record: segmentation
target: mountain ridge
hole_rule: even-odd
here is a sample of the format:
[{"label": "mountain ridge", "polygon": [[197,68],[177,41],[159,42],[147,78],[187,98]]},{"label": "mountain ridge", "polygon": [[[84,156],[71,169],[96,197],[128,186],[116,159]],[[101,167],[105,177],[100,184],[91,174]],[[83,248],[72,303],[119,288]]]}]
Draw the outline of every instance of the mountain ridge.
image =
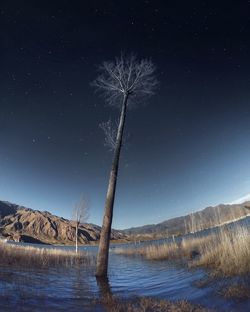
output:
[{"label": "mountain ridge", "polygon": [[159,223],[153,224],[149,224],[137,227],[133,227],[126,229],[122,230],[122,232],[128,235],[163,234],[168,235],[180,235],[192,232],[196,232],[204,229],[213,227],[218,226],[231,221],[250,215],[250,200],[240,204],[221,204],[214,206],[209,206],[205,208],[189,214],[165,220]]}]

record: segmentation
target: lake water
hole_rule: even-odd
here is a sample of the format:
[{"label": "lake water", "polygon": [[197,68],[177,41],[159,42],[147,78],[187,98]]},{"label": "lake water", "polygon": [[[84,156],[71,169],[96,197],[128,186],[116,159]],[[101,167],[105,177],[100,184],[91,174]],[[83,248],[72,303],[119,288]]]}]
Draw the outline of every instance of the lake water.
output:
[{"label": "lake water", "polygon": [[[94,274],[94,265],[75,268],[58,269],[54,268],[36,270],[5,267],[0,267],[0,311],[76,311],[105,311],[105,309],[93,299],[98,299],[102,290],[97,283]],[[144,296],[148,296],[172,300],[186,299],[194,303],[200,304],[218,311],[250,311],[250,300],[241,302],[230,300],[226,300],[217,294],[217,286],[212,284],[202,288],[197,287],[195,282],[204,277],[205,273],[201,270],[188,270],[185,268],[166,261],[159,261],[155,262],[132,257],[117,255],[111,249],[109,263],[109,284],[112,294],[123,297]],[[94,246],[90,246],[81,248],[95,254],[98,248]],[[250,219],[249,217],[245,224],[247,226]],[[70,249],[73,247],[56,247]]]}]

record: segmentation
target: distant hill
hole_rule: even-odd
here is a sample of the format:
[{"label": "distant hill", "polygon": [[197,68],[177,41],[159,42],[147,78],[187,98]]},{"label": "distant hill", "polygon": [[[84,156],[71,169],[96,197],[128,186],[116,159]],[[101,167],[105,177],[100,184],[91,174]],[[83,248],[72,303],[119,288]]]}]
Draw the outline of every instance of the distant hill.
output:
[{"label": "distant hill", "polygon": [[[3,201],[0,201],[0,234],[11,239],[34,243],[63,244],[73,244],[75,240],[75,227],[72,221],[53,215],[46,211],[40,212],[42,211],[35,210],[7,202]],[[80,224],[78,235],[80,245],[99,240],[101,228],[99,226],[92,224]],[[111,239],[122,239],[126,237],[125,234],[115,230],[112,230]]]},{"label": "distant hill", "polygon": [[183,216],[167,220],[157,224],[152,224],[139,227],[134,227],[122,231],[126,234],[131,235],[157,236],[164,235],[164,236],[171,235],[176,235],[199,231],[200,230],[217,226],[228,222],[233,221],[245,216],[250,215],[250,201],[244,203],[231,205],[227,204],[222,204],[213,207],[211,206],[204,209],[185,216]]},{"label": "distant hill", "polygon": [[[35,243],[58,244],[74,244],[75,238],[75,227],[72,221],[53,215],[46,211],[40,211],[31,209],[4,201],[0,201],[0,235],[14,240]],[[222,204],[214,207],[209,207],[191,214],[167,220],[157,224],[152,224],[139,227],[135,227],[120,231],[112,230],[111,237],[112,240],[124,239],[128,240],[132,237],[136,236],[150,239],[163,236],[178,235],[193,232],[212,227],[236,220],[245,216],[250,215],[250,201],[241,204],[227,205]],[[98,241],[100,236],[101,227],[93,224],[80,224],[78,236],[80,244],[87,244],[93,242]]]}]

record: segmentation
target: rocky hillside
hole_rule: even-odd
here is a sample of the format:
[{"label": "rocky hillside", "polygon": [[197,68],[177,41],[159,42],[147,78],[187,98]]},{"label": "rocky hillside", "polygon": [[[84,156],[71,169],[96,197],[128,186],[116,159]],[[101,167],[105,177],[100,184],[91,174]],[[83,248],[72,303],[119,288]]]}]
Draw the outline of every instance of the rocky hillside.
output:
[{"label": "rocky hillside", "polygon": [[188,215],[175,218],[167,220],[158,224],[154,224],[137,227],[132,228],[124,230],[123,232],[129,235],[141,235],[148,236],[171,235],[176,235],[199,231],[200,230],[217,226],[228,222],[233,221],[245,216],[250,215],[250,201],[241,204],[227,205],[222,204],[214,207],[211,206],[204,209]]},{"label": "rocky hillside", "polygon": [[[75,227],[73,222],[63,218],[58,217],[46,211],[42,212],[37,210],[33,210],[25,207],[16,205],[8,202],[0,201],[0,234],[5,237],[19,241],[19,240],[27,242],[38,243],[61,244],[73,244],[75,239]],[[91,224],[80,224],[78,235],[79,237],[79,243],[84,244],[95,241],[99,239],[101,227]],[[113,230],[111,237],[113,239],[124,239],[126,235],[118,231]]]}]

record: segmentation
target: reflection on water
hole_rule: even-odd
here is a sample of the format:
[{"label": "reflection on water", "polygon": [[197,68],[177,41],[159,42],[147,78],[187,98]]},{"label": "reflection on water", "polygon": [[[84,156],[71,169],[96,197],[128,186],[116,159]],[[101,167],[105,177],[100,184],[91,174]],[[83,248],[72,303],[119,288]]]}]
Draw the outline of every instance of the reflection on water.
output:
[{"label": "reflection on water", "polygon": [[[122,297],[130,297],[135,295],[144,296],[153,296],[170,300],[186,299],[192,302],[201,304],[219,311],[250,311],[250,301],[239,302],[231,300],[225,300],[216,293],[215,285],[211,284],[203,288],[199,288],[195,286],[195,282],[204,277],[203,271],[199,270],[188,271],[185,268],[176,266],[165,261],[154,262],[145,260],[138,258],[132,258],[114,254],[111,248],[110,259],[109,284],[105,283],[97,282],[95,278],[95,268],[92,266],[87,266],[72,268],[54,268],[35,270],[24,268],[20,268],[0,267],[0,311],[58,311],[105,311],[105,307],[97,303],[97,299],[103,296],[111,295],[118,295]],[[96,253],[97,247],[89,246],[87,250]]]}]

